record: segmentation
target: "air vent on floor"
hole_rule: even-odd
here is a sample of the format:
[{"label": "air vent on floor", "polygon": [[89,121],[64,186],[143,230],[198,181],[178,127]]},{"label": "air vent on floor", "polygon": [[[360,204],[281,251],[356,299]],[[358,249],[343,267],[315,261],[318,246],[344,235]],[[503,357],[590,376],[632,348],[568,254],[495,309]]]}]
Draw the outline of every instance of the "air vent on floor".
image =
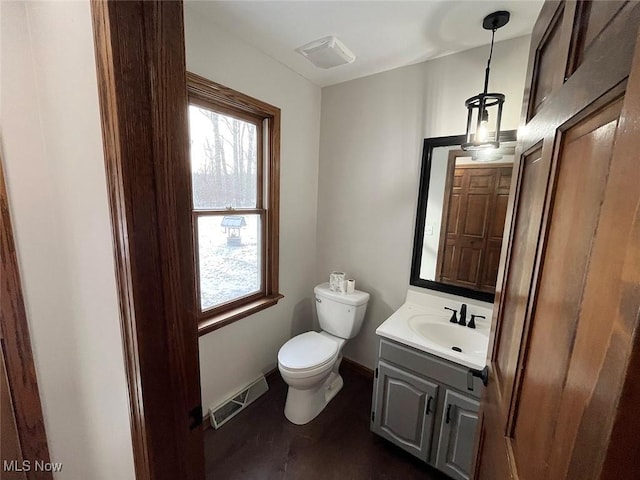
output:
[{"label": "air vent on floor", "polygon": [[210,407],[210,417],[212,426],[216,429],[225,423],[236,415],[259,397],[268,391],[268,385],[264,376],[262,376],[256,380],[232,397],[219,405]]}]

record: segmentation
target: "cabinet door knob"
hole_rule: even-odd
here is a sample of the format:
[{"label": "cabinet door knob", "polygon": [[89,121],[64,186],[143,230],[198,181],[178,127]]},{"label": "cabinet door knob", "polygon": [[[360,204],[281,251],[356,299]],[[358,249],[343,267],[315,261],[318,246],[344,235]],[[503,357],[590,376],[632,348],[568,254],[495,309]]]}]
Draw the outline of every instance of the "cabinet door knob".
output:
[{"label": "cabinet door knob", "polygon": [[425,415],[429,415],[431,412],[431,403],[433,398],[432,396],[428,396],[427,406],[426,407],[426,411]]},{"label": "cabinet door knob", "polygon": [[453,404],[448,404],[446,412],[446,424],[449,424],[450,422],[450,413],[452,405]]}]

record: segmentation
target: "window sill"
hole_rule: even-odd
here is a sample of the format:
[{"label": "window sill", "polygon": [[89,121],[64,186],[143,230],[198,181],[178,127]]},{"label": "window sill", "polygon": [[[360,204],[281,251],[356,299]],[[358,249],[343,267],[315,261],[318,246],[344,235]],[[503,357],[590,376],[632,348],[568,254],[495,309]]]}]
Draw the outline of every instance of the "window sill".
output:
[{"label": "window sill", "polygon": [[199,321],[198,328],[198,335],[202,336],[213,331],[272,306],[278,303],[280,299],[285,297],[281,294],[276,294],[270,297],[261,298],[257,300],[209,318]]}]

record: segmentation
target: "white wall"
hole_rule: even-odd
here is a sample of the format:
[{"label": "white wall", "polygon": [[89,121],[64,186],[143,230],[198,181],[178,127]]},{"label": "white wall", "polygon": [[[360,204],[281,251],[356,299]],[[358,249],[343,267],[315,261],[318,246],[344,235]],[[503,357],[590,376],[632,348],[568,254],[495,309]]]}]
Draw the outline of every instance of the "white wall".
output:
[{"label": "white wall", "polygon": [[434,280],[437,263],[437,256],[440,238],[442,214],[444,203],[446,176],[448,168],[448,153],[450,149],[447,147],[438,147],[433,149],[429,181],[428,194],[428,202],[425,217],[425,232],[423,238],[422,260],[420,267],[420,277],[429,280]]},{"label": "white wall", "polygon": [[292,336],[312,327],[312,311],[311,302],[315,273],[317,191],[321,93],[319,88],[281,64],[239,40],[190,10],[187,3],[185,14],[187,69],[212,80],[281,108],[281,180],[280,239],[280,292],[286,296],[277,305],[208,334],[200,338],[200,359],[203,405],[206,411],[211,404],[224,400],[240,388],[277,365],[277,353],[282,344]]},{"label": "white wall", "polygon": [[[341,270],[356,278],[357,287],[372,294],[361,333],[345,347],[345,356],[371,368],[375,365],[375,329],[403,303],[408,287],[423,138],[463,134],[466,123],[465,99],[478,93],[482,87],[488,50],[487,46],[325,88],[322,92],[322,108],[318,208],[318,265],[316,281],[322,281],[333,270]],[[493,56],[490,89],[506,94],[503,129],[516,129],[519,123],[529,42],[529,36],[496,43]],[[463,298],[450,296],[452,303],[462,302]]]},{"label": "white wall", "polygon": [[124,368],[104,167],[89,2],[0,2],[1,30],[1,124],[3,157],[32,343],[52,462],[64,462],[63,470],[54,478],[71,480],[84,479],[126,480],[134,478],[127,389]]}]

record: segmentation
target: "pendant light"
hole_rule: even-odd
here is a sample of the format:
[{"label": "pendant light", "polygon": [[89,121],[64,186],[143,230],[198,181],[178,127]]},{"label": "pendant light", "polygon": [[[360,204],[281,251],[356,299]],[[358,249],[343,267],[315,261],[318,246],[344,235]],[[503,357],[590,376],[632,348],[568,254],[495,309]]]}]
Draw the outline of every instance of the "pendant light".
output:
[{"label": "pendant light", "polygon": [[[492,31],[491,48],[485,72],[484,87],[483,92],[466,100],[465,105],[468,111],[466,134],[466,142],[462,144],[462,149],[466,151],[474,151],[486,149],[499,148],[500,128],[503,106],[505,99],[505,95],[500,93],[488,93],[489,79],[495,32],[508,23],[510,16],[509,11],[497,11],[485,17],[483,21],[483,28]],[[489,134],[490,130],[495,132],[495,136]]]}]

